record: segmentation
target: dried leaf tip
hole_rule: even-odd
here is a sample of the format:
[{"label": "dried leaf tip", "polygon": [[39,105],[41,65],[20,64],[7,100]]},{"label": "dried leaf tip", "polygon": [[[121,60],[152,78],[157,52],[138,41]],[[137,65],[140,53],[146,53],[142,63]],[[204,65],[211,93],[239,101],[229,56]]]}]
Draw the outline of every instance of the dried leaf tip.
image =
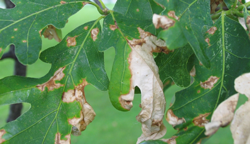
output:
[{"label": "dried leaf tip", "polygon": [[211,122],[210,122],[204,125],[206,130],[205,135],[209,136],[213,134],[221,127],[227,126],[232,120],[234,116],[234,111],[235,111],[239,96],[239,94],[235,94],[224,101],[217,107],[212,116]]},{"label": "dried leaf tip", "polygon": [[54,74],[55,75],[51,77],[48,81],[43,84],[40,84],[36,86],[36,87],[42,91],[46,90],[45,89],[46,86],[48,89],[48,91],[53,91],[51,90],[57,89],[63,86],[64,86],[64,84],[56,83],[56,81],[58,81],[62,80],[65,75],[63,72],[65,68],[66,67],[61,67],[63,68],[59,68]]}]

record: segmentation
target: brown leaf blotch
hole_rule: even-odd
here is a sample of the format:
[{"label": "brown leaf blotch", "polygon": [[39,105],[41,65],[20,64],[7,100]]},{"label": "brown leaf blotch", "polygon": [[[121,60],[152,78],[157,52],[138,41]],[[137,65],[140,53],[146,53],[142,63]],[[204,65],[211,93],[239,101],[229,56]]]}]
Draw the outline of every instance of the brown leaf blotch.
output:
[{"label": "brown leaf blotch", "polygon": [[174,127],[177,125],[181,124],[185,122],[186,122],[184,118],[179,118],[175,115],[171,109],[167,111],[167,118],[166,119],[168,122],[170,124]]},{"label": "brown leaf blotch", "polygon": [[174,136],[169,139],[162,139],[162,141],[167,143],[170,144],[176,144],[176,140],[177,136]]},{"label": "brown leaf blotch", "polygon": [[25,43],[28,41],[24,40],[21,42]]},{"label": "brown leaf blotch", "polygon": [[113,31],[118,28],[116,24],[114,25],[110,25],[110,27],[109,28]]},{"label": "brown leaf blotch", "polygon": [[15,28],[14,31],[17,31],[19,29]]},{"label": "brown leaf blotch", "polygon": [[168,14],[168,16],[173,18],[177,20],[178,20],[180,19],[176,16],[174,11],[169,11]]},{"label": "brown leaf blotch", "polygon": [[190,76],[195,77],[196,73],[196,70],[194,65],[190,72]]},{"label": "brown leaf blotch", "polygon": [[205,118],[210,115],[210,113],[206,113],[204,114],[200,114],[199,116],[195,117],[193,121],[194,125],[201,127],[205,127],[203,126],[209,122],[210,121]]},{"label": "brown leaf blotch", "polygon": [[76,38],[77,36],[73,37],[67,37],[67,47],[74,46],[76,46],[77,42],[76,43]]},{"label": "brown leaf blotch", "polygon": [[61,140],[61,135],[58,131],[58,133],[56,133],[55,140],[55,144],[70,144],[71,140],[70,134],[69,134],[65,136],[66,140]]},{"label": "brown leaf blotch", "polygon": [[215,83],[218,83],[216,82],[220,79],[218,77],[214,76],[210,76],[208,80],[204,82],[200,82],[201,87],[205,89],[212,89]]},{"label": "brown leaf blotch", "polygon": [[210,40],[211,39],[207,38],[204,40],[207,42],[208,46],[211,46],[210,41]]},{"label": "brown leaf blotch", "polygon": [[175,22],[174,20],[169,18],[166,16],[162,16],[154,14],[153,17],[153,23],[156,29],[160,28],[167,29],[170,27],[174,26]]},{"label": "brown leaf blotch", "polygon": [[65,75],[63,72],[63,70],[66,68],[64,67],[60,68],[53,74],[55,75],[51,77],[48,81],[43,84],[40,84],[36,86],[36,87],[42,91],[46,90],[45,89],[46,86],[48,89],[48,91],[53,91],[51,90],[57,89],[63,86],[64,86],[64,84],[56,83],[56,81],[58,81],[62,80]]},{"label": "brown leaf blotch", "polygon": [[3,129],[1,129],[0,132],[0,144],[4,142],[6,140],[1,137],[7,132]]},{"label": "brown leaf blotch", "polygon": [[216,32],[217,28],[218,27],[212,27],[206,32],[212,35]]},{"label": "brown leaf blotch", "polygon": [[64,1],[60,1],[60,4],[66,4],[66,2]]},{"label": "brown leaf blotch", "polygon": [[139,12],[139,9],[136,9],[137,12]]},{"label": "brown leaf blotch", "polygon": [[99,31],[99,29],[97,28],[95,28],[91,30],[91,38],[94,40],[92,41],[96,41]]}]

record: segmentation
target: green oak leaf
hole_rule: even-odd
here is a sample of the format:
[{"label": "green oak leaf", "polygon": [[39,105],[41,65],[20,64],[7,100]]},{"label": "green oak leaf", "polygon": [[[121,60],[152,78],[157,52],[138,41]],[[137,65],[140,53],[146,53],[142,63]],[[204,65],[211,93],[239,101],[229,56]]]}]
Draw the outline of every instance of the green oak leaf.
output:
[{"label": "green oak leaf", "polygon": [[185,143],[196,143],[206,136],[204,134],[205,131],[204,124],[209,121],[213,112],[219,104],[230,96],[236,93],[234,89],[234,80],[241,74],[250,70],[250,53],[249,49],[250,45],[250,41],[245,31],[239,23],[227,17],[222,13],[221,17],[215,22],[214,26],[209,29],[205,35],[207,44],[205,52],[211,62],[211,68],[207,69],[201,65],[197,59],[195,62],[196,73],[193,84],[187,88],[181,91],[176,93],[174,103],[167,113],[167,120],[171,122],[171,118],[176,117],[184,123],[175,126],[175,129],[179,130],[177,134],[175,134],[176,139],[176,143],[184,144]]},{"label": "green oak leaf", "polygon": [[171,49],[175,49],[179,47],[185,46],[188,42],[190,44],[195,54],[204,66],[209,68],[210,64],[209,60],[204,51],[206,51],[204,49],[205,43],[202,31],[205,27],[210,26],[213,24],[212,20],[210,16],[210,1],[208,0],[184,0],[186,1],[180,0],[154,0],[157,2],[161,4],[167,8],[162,12],[162,15],[166,16],[170,19],[174,20],[174,25],[160,32],[158,36],[166,41],[167,46]]},{"label": "green oak leaf", "polygon": [[1,14],[0,23],[0,59],[3,54],[4,50],[8,45],[13,44],[16,46],[15,52],[17,57],[21,63],[26,64],[32,64],[38,59],[41,48],[41,38],[39,32],[46,26],[50,24],[54,26],[59,29],[64,27],[69,17],[74,14],[84,6],[89,0],[82,0],[78,1],[66,0],[63,1],[59,0],[44,0],[40,1],[36,0],[28,0],[30,1],[22,0],[13,0],[13,2],[16,6],[12,9],[0,9],[0,16]]},{"label": "green oak leaf", "polygon": [[142,144],[166,144],[168,143],[161,141],[163,140],[149,140],[151,141],[146,141],[139,143]]},{"label": "green oak leaf", "polygon": [[144,0],[140,1],[136,0],[130,0],[126,1],[122,0],[118,0],[114,8],[114,11],[109,14],[109,15],[105,17],[103,26],[102,37],[102,42],[100,43],[99,50],[104,51],[110,47],[114,47],[116,51],[115,59],[113,65],[109,87],[109,93],[110,99],[114,107],[118,109],[118,110],[127,111],[127,109],[124,109],[120,104],[119,100],[119,96],[129,93],[130,88],[130,84],[131,74],[129,67],[129,55],[132,50],[129,45],[127,40],[140,39],[140,34],[138,28],[144,30],[153,34],[156,34],[156,31],[152,23],[152,16],[154,12],[160,12],[159,9],[163,9],[152,0]]},{"label": "green oak leaf", "polygon": [[[51,69],[47,75],[39,79],[19,77],[15,76],[5,78],[0,81],[0,105],[7,104],[26,102],[31,104],[31,109],[14,121],[6,124],[4,127],[0,128],[0,131],[4,133],[0,138],[4,144],[11,143],[62,143],[65,141],[69,142],[73,123],[69,121],[73,119],[78,119],[82,116],[86,117],[89,114],[82,111],[88,111],[88,107],[84,107],[86,101],[84,93],[84,88],[88,83],[92,84],[101,90],[108,90],[108,79],[104,67],[104,57],[103,53],[98,52],[98,46],[101,36],[101,27],[98,20],[96,21],[90,22],[80,26],[70,33],[57,45],[48,49],[41,53],[40,59],[52,65]],[[90,123],[85,120],[83,122],[87,124]],[[90,116],[95,116],[93,111]]]},{"label": "green oak leaf", "polygon": [[163,82],[170,77],[172,78],[176,85],[183,87],[186,87],[190,85],[190,74],[187,68],[188,61],[189,59],[193,54],[193,52],[190,46],[188,45],[185,46],[185,47],[177,49],[172,52],[168,53],[170,54],[160,53],[155,59],[157,65],[158,65],[160,77]]}]

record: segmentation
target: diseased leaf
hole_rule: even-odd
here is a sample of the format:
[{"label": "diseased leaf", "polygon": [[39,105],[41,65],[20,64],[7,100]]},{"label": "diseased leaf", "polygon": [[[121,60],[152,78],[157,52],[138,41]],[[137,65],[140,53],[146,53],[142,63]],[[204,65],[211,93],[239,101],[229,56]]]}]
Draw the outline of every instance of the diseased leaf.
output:
[{"label": "diseased leaf", "polygon": [[[141,106],[142,110],[137,117],[137,120],[142,123],[142,129],[143,133],[136,143],[138,143],[144,140],[157,139],[165,135],[166,129],[162,122],[165,109],[165,99],[163,91],[163,85],[158,74],[158,67],[156,66],[152,52],[159,52],[163,51],[169,53],[165,46],[165,42],[157,39],[154,35],[156,31],[152,23],[153,7],[153,3],[157,6],[153,0],[133,1],[125,1],[119,0],[116,5],[113,12],[104,19],[103,33],[102,38],[103,40],[100,44],[99,50],[103,51],[112,46],[116,49],[116,54],[112,70],[109,91],[110,99],[114,107],[119,110],[126,111],[130,110],[132,106],[132,102],[134,98],[134,92],[136,85],[140,89],[142,96]],[[145,7],[151,5],[150,9],[145,9]]]},{"label": "diseased leaf", "polygon": [[175,83],[179,86],[184,87],[188,87],[186,86],[190,85],[190,74],[188,71],[187,67],[188,61],[191,56],[194,53],[189,45],[186,45],[185,47],[177,49],[167,54],[163,53],[161,53],[156,57],[155,61],[159,68],[159,72],[161,80],[164,81],[170,77],[172,78]]},{"label": "diseased leaf", "polygon": [[146,141],[139,143],[142,144],[168,144],[166,143],[161,140],[149,140],[151,141]]},{"label": "diseased leaf", "polygon": [[[250,42],[245,31],[240,24],[233,20],[227,17],[222,12],[222,16],[215,22],[214,26],[209,29],[206,34],[205,38],[208,46],[204,49],[206,54],[211,62],[211,68],[207,69],[200,64],[198,60],[195,61],[195,65],[196,73],[193,84],[186,89],[176,93],[175,101],[172,107],[168,110],[167,114],[171,112],[173,113],[170,115],[181,119],[182,117],[185,121],[181,124],[175,126],[175,129],[179,129],[179,132],[174,136],[177,136],[176,141],[178,143],[195,143],[200,142],[201,138],[205,137],[204,132],[205,132],[204,125],[208,122],[211,117],[212,112],[214,111],[219,104],[230,96],[236,93],[233,89],[234,87],[234,79],[244,72],[249,71],[250,67],[250,51],[249,53]],[[239,52],[239,43],[241,44],[240,48],[241,50]]]},{"label": "diseased leaf", "polygon": [[79,1],[65,0],[64,1],[58,0],[28,1],[20,0],[12,0],[16,7],[12,9],[0,9],[0,16],[1,14],[0,23],[0,57],[2,56],[5,48],[10,44],[15,44],[16,48],[15,52],[20,62],[24,64],[31,64],[35,62],[38,58],[41,47],[41,39],[39,35],[39,31],[41,31],[44,27],[48,25],[52,25],[59,29],[64,27],[66,22],[68,18],[82,8],[89,0],[81,0]]},{"label": "diseased leaf", "polygon": [[[167,8],[162,12],[163,16],[158,18],[154,16],[153,20],[157,29],[158,25],[162,25],[164,30],[160,32],[158,36],[166,41],[167,47],[170,49],[174,49],[185,46],[188,42],[191,46],[194,52],[197,57],[205,67],[210,67],[210,63],[208,57],[205,52],[204,48],[206,44],[205,43],[202,31],[205,27],[213,25],[212,20],[210,16],[210,0],[189,0],[185,1],[179,0],[154,0]],[[167,25],[171,21],[171,25],[166,27],[163,25]]]},{"label": "diseased leaf", "polygon": [[220,127],[224,127],[228,125],[233,119],[234,115],[234,111],[235,111],[239,96],[239,94],[236,94],[230,97],[226,100],[221,103],[216,109],[213,114],[210,122],[206,124],[205,125],[206,130],[205,135],[209,136],[215,133]]},{"label": "diseased leaf", "polygon": [[0,85],[1,89],[0,94],[0,104],[7,104],[25,102],[32,104],[30,110],[24,114],[15,121],[9,123],[0,129],[4,134],[0,135],[0,141],[4,141],[4,143],[70,143],[70,136],[71,132],[78,136],[95,117],[95,113],[85,99],[84,88],[87,84],[92,84],[102,90],[107,90],[108,86],[108,79],[105,70],[104,71],[103,53],[98,52],[98,46],[101,36],[101,27],[97,19],[97,21],[90,22],[79,27],[70,33],[57,45],[42,52],[41,57],[40,58],[44,61],[52,64],[51,70],[49,72],[45,77],[39,79],[19,77],[8,77],[0,80]]},{"label": "diseased leaf", "polygon": [[44,34],[44,37],[49,39],[50,40],[54,38],[56,41],[60,42],[62,38],[62,34],[61,30],[56,28],[52,25],[48,25],[48,27],[44,28],[41,33],[43,36]]}]

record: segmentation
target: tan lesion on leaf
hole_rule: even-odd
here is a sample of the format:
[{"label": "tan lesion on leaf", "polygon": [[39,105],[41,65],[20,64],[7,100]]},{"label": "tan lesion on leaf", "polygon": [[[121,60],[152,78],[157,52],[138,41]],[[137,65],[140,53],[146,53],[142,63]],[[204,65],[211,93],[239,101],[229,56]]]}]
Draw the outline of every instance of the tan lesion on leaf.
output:
[{"label": "tan lesion on leaf", "polygon": [[196,73],[196,70],[194,65],[190,72],[190,76],[195,77]]},{"label": "tan lesion on leaf", "polygon": [[218,83],[216,82],[220,79],[218,77],[214,76],[210,76],[208,80],[204,82],[200,82],[200,86],[205,89],[212,89],[213,88],[215,83]]},{"label": "tan lesion on leaf", "polygon": [[66,39],[67,43],[67,47],[74,46],[76,46],[77,42],[76,41],[76,37],[78,36],[73,36],[75,37],[67,37],[67,41]]},{"label": "tan lesion on leaf", "polygon": [[204,113],[206,114],[201,114],[193,119],[194,126],[195,125],[200,127],[204,127],[205,125],[206,124],[210,121],[205,118],[211,114],[209,113]]},{"label": "tan lesion on leaf", "polygon": [[179,118],[175,115],[171,109],[167,111],[167,118],[166,119],[170,125],[171,124],[174,128],[177,124],[178,125],[186,122],[184,118]]},{"label": "tan lesion on leaf", "polygon": [[18,29],[19,28],[14,28],[14,31],[17,31]]},{"label": "tan lesion on leaf", "polygon": [[66,140],[61,139],[61,133],[57,132],[59,133],[56,133],[55,140],[55,144],[70,144],[71,142],[71,138],[70,134],[69,134],[65,136]]},{"label": "tan lesion on leaf", "polygon": [[155,14],[153,16],[153,23],[156,29],[161,28],[165,29],[165,30],[173,26],[174,26],[175,22],[173,19],[166,17],[168,16],[163,16]]},{"label": "tan lesion on leaf", "polygon": [[63,72],[65,68],[66,67],[61,67],[63,68],[59,68],[49,80],[43,84],[40,84],[36,86],[36,87],[42,91],[46,90],[45,89],[46,86],[48,89],[48,91],[53,91],[51,90],[57,89],[63,86],[64,86],[64,84],[58,83],[55,82],[58,81],[62,80],[65,75]]},{"label": "tan lesion on leaf", "polygon": [[64,1],[60,1],[60,4],[66,4],[66,2]]},{"label": "tan lesion on leaf", "polygon": [[137,7],[136,11],[139,12],[140,11]]},{"label": "tan lesion on leaf", "polygon": [[216,32],[217,28],[218,27],[213,26],[215,27],[212,27],[206,32],[212,35]]},{"label": "tan lesion on leaf", "polygon": [[177,136],[174,136],[168,139],[162,139],[162,141],[167,143],[170,144],[176,144],[176,140]]},{"label": "tan lesion on leaf", "polygon": [[96,41],[97,37],[99,33],[99,29],[97,28],[95,28],[91,30],[91,38],[94,40],[92,41]]},{"label": "tan lesion on leaf", "polygon": [[4,142],[6,140],[1,137],[7,132],[3,129],[1,129],[0,132],[0,144]]},{"label": "tan lesion on leaf", "polygon": [[27,40],[22,40],[23,43],[27,43]]},{"label": "tan lesion on leaf", "polygon": [[63,94],[62,101],[68,103],[70,103],[76,101],[80,103],[81,109],[80,118],[76,117],[69,119],[68,118],[68,123],[72,125],[72,134],[75,135],[80,135],[82,131],[86,129],[87,125],[93,121],[96,114],[95,113],[93,109],[87,102],[85,97],[84,90],[85,86],[89,84],[87,82],[84,78],[82,82],[82,83],[76,86],[74,90],[69,90]]},{"label": "tan lesion on leaf", "polygon": [[210,40],[211,39],[207,38],[204,40],[207,42],[208,46],[211,46],[210,41]]},{"label": "tan lesion on leaf", "polygon": [[88,26],[86,26],[85,25],[84,30],[88,30]]},{"label": "tan lesion on leaf", "polygon": [[177,20],[179,20],[179,18],[175,15],[175,11],[169,11],[168,14],[168,16],[173,18]]},{"label": "tan lesion on leaf", "polygon": [[110,25],[109,28],[113,31],[117,29],[118,27],[116,20],[114,25]]},{"label": "tan lesion on leaf", "polygon": [[2,52],[2,48],[0,48],[0,54]]}]

